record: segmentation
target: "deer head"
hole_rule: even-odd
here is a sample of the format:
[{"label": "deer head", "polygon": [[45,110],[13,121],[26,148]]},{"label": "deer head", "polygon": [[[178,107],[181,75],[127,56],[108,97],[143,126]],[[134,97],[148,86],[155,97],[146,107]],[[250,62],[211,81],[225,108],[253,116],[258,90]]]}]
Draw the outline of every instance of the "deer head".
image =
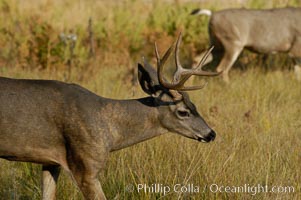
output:
[{"label": "deer head", "polygon": [[[180,63],[179,56],[179,47],[183,36],[180,34],[175,44],[174,44],[167,50],[162,59],[160,58],[156,43],[155,46],[155,52],[157,60],[157,71],[144,59],[144,65],[138,63],[138,72],[139,82],[144,92],[152,96],[154,104],[157,107],[159,115],[159,120],[162,126],[168,130],[199,141],[206,142],[214,141],[216,135],[215,131],[210,128],[198,112],[194,104],[190,100],[188,95],[185,91],[197,90],[203,88],[206,84],[195,86],[186,87],[184,84],[192,75],[203,76],[218,76],[220,73],[209,72],[202,70],[202,66],[212,49],[209,50],[200,62],[195,68],[189,69],[183,68]],[[163,68],[175,47],[175,61],[177,70],[174,74],[172,82],[167,82],[163,75]]]}]

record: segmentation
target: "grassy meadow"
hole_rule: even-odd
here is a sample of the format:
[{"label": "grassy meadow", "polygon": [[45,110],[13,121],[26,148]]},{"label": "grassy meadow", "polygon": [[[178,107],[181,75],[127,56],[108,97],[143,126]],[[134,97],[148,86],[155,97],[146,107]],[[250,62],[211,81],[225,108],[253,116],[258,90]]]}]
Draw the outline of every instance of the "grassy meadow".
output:
[{"label": "grassy meadow", "polygon": [[[207,79],[208,85],[201,90],[188,93],[204,119],[218,132],[214,143],[204,144],[170,133],[111,154],[107,167],[99,177],[108,199],[141,199],[145,200],[160,199],[225,199],[250,199],[267,200],[272,199],[301,200],[301,83],[295,79],[291,61],[285,55],[273,56],[264,63],[260,57],[245,51],[230,74],[230,83],[226,84],[219,78]],[[207,17],[188,15],[193,8],[201,7],[217,10],[232,7],[265,8],[292,6],[301,6],[301,2],[297,0],[273,0],[261,1],[257,0],[199,1],[165,1],[153,0],[145,1],[133,0],[129,1],[79,0],[75,1],[43,0],[37,1],[0,0],[0,76],[19,78],[53,79],[77,83],[104,97],[121,99],[141,97],[145,96],[137,83],[136,74],[137,63],[143,55],[153,62],[153,44],[156,40],[161,53],[167,49],[181,30],[183,34],[183,43],[181,49],[182,62],[187,66],[191,65],[193,58],[208,46]],[[41,199],[41,167],[35,164],[11,162],[0,160],[0,200],[29,200]],[[79,200],[83,198],[68,174],[62,172],[58,183],[57,200]],[[172,187],[177,184],[199,186],[200,192],[171,192],[167,194],[151,192],[137,191],[138,184],[159,184]],[[277,192],[218,192],[210,191],[215,184],[221,186],[247,186],[267,185],[270,189],[275,186],[281,189]],[[294,187],[294,192],[283,192],[285,186]],[[201,83],[202,79],[194,78],[193,84]]]}]

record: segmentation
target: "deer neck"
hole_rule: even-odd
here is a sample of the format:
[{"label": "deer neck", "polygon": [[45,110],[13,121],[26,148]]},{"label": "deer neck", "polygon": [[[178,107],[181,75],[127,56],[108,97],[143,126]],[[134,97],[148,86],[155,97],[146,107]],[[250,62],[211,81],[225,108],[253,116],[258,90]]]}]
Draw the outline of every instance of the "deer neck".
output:
[{"label": "deer neck", "polygon": [[114,100],[107,104],[105,107],[106,110],[112,110],[110,117],[106,119],[109,120],[108,127],[108,131],[111,137],[111,151],[117,150],[133,145],[160,135],[168,131],[161,125],[159,118],[159,111],[158,107],[155,102],[154,98],[150,97],[145,98],[129,100]]}]

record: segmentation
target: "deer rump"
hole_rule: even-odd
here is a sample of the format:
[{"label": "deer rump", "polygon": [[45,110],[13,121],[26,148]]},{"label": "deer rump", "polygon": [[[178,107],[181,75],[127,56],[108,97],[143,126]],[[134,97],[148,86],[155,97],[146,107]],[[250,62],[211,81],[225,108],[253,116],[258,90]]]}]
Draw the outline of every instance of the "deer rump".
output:
[{"label": "deer rump", "polygon": [[287,52],[293,59],[296,65],[300,64],[301,52],[301,8],[279,8],[275,9],[262,10],[252,9],[230,9],[214,12],[204,9],[198,9],[193,11],[192,14],[201,15],[203,14],[211,16],[208,27],[211,45],[215,47],[212,53],[213,59],[220,60],[217,70],[219,72],[223,71],[223,78],[227,80],[228,78],[228,72],[243,49],[245,48],[254,52],[266,54],[281,52]]},{"label": "deer rump", "polygon": [[287,52],[296,48],[301,47],[301,8],[282,8],[280,9],[261,10],[239,9],[231,9],[215,12],[212,16],[209,23],[209,31],[212,45],[216,45],[216,47],[221,47],[219,43],[223,46],[227,46],[228,43],[232,43],[236,46],[246,48],[257,53],[266,53]]}]

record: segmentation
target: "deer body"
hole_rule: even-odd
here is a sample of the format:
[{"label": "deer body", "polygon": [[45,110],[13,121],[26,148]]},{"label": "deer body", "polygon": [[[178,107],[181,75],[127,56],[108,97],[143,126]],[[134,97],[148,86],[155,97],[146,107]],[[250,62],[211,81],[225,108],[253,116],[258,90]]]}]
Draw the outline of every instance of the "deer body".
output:
[{"label": "deer body", "polygon": [[[138,143],[134,140],[143,140],[143,131],[160,127],[158,123],[151,122],[157,122],[158,108],[152,105],[153,98],[147,98],[128,100],[116,100],[100,97],[93,93],[75,84],[67,84],[62,82],[47,80],[21,80],[5,78],[0,78],[0,87],[1,91],[0,98],[1,119],[0,124],[1,129],[0,152],[7,151],[7,157],[21,161],[28,161],[27,159],[43,164],[63,164],[67,167],[65,158],[67,153],[65,150],[68,140],[72,141],[73,137],[82,143],[87,140],[100,142],[106,151],[117,150],[130,145],[133,139],[133,144]],[[40,157],[41,152],[49,151],[48,157]],[[137,139],[137,135],[130,135],[139,132],[141,137]],[[26,133],[26,139],[20,136]],[[9,155],[10,150],[14,155]],[[21,151],[20,147],[24,147]],[[142,112],[135,112],[138,110]]]},{"label": "deer body", "polygon": [[265,10],[247,9],[230,9],[214,12],[207,10],[197,9],[191,14],[203,14],[211,16],[208,27],[211,45],[216,46],[212,53],[213,55],[213,59],[221,60],[217,67],[217,71],[223,71],[223,77],[225,81],[228,81],[228,73],[237,58],[243,49],[245,48],[257,53],[270,54],[280,52],[286,52],[293,58],[296,65],[301,64],[301,8],[278,8],[274,9]]},{"label": "deer body", "polygon": [[[177,133],[189,138],[204,142],[209,142],[215,139],[215,133],[206,123],[199,114],[186,93],[164,87],[158,80],[157,73],[146,61],[143,66],[139,64],[139,81],[143,90],[152,96],[138,99],[124,100],[116,100],[101,97],[78,85],[49,80],[23,80],[4,78],[0,78],[0,158],[15,161],[22,161],[43,164],[43,199],[55,199],[55,188],[61,167],[71,174],[86,199],[106,199],[97,176],[100,171],[105,165],[109,152],[121,149],[154,137],[169,131]],[[166,53],[163,59],[158,58],[159,68],[163,66],[170,53]],[[207,76],[216,74],[204,74]],[[193,71],[190,76],[197,72]],[[178,89],[182,87],[175,85]]]},{"label": "deer body", "polygon": [[[91,170],[96,173],[104,166],[108,153],[138,143],[168,131],[160,126],[158,119],[158,107],[151,106],[153,98],[146,98],[134,100],[113,100],[100,97],[81,87],[73,84],[68,84],[56,81],[40,80],[20,80],[4,78],[0,78],[0,88],[1,92],[0,97],[1,102],[0,107],[1,112],[0,116],[0,157],[10,160],[32,162],[41,164],[45,166],[60,166],[72,173],[75,171],[80,171],[87,166],[79,166],[79,163],[95,163],[96,169]],[[75,166],[80,169],[74,169]]]}]

